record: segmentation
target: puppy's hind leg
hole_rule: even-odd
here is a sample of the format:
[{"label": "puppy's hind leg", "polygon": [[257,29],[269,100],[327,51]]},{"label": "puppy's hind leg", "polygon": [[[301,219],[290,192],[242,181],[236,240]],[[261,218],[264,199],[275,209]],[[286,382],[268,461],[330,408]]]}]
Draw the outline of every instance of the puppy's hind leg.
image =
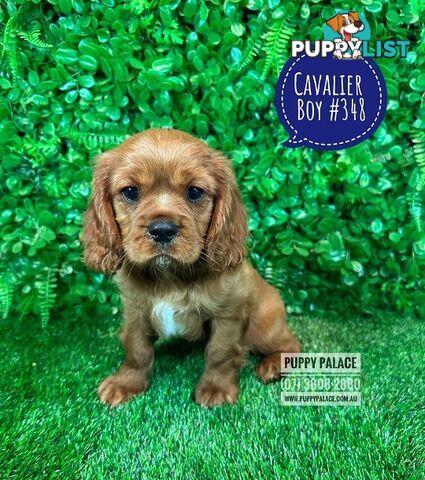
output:
[{"label": "puppy's hind leg", "polygon": [[274,288],[263,281],[260,302],[250,321],[246,338],[251,352],[264,354],[264,356],[257,367],[256,372],[258,377],[266,383],[281,378],[281,353],[299,353],[301,350],[301,344],[297,338],[290,330],[286,322],[286,310],[278,292]]}]

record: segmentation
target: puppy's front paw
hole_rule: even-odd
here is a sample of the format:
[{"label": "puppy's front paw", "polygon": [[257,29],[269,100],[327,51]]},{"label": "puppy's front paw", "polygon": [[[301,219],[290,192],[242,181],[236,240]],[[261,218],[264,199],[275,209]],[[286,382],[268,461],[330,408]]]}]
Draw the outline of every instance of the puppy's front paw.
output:
[{"label": "puppy's front paw", "polygon": [[207,381],[201,381],[195,390],[195,399],[198,404],[204,407],[212,407],[224,404],[233,404],[237,401],[239,394],[239,387],[235,384],[230,383],[224,385],[220,385]]},{"label": "puppy's front paw", "polygon": [[118,374],[116,374],[108,377],[99,385],[98,392],[101,403],[107,404],[113,407],[117,406],[129,400],[136,395],[142,393],[148,389],[148,382],[134,381],[133,382]]},{"label": "puppy's front paw", "polygon": [[257,367],[256,371],[257,375],[264,383],[268,383],[281,377],[281,353],[276,353],[265,356]]}]

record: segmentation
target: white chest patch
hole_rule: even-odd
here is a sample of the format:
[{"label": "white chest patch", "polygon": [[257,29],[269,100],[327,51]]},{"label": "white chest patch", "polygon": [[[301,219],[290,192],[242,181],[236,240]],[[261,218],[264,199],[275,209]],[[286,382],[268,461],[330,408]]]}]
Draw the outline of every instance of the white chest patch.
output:
[{"label": "white chest patch", "polygon": [[183,335],[185,332],[185,328],[175,320],[175,311],[173,305],[169,303],[165,302],[158,302],[153,308],[152,315],[156,318],[160,325],[161,331],[164,336],[174,336]]}]

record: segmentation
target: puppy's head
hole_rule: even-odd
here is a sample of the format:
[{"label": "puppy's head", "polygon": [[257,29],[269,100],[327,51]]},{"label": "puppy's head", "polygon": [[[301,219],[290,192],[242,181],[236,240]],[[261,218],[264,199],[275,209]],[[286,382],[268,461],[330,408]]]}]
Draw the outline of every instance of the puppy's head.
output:
[{"label": "puppy's head", "polygon": [[85,219],[83,238],[85,249],[85,262],[96,270],[110,273],[118,270],[124,260],[143,268],[177,266],[189,266],[200,260],[206,262],[212,270],[221,271],[240,264],[246,255],[245,241],[247,234],[246,214],[229,160],[222,154],[209,148],[204,142],[178,130],[152,129],[134,136],[118,147],[101,155],[98,159],[93,182],[93,194]]},{"label": "puppy's head", "polygon": [[364,29],[364,25],[362,21],[361,21],[357,12],[349,12],[346,14],[338,14],[333,17],[327,21],[327,25],[328,25],[336,32],[340,33],[345,41],[350,41],[353,34],[358,32]]}]

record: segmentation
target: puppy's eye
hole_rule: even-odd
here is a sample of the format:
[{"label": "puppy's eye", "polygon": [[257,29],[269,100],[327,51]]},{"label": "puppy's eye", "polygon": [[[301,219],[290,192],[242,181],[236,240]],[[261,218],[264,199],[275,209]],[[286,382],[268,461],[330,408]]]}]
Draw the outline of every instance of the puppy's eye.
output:
[{"label": "puppy's eye", "polygon": [[190,186],[187,191],[187,196],[190,202],[196,202],[198,201],[203,197],[204,193],[204,192],[201,188],[193,186]]},{"label": "puppy's eye", "polygon": [[343,26],[346,26],[347,24],[346,20],[345,22],[344,20],[342,23]]},{"label": "puppy's eye", "polygon": [[120,191],[125,201],[129,203],[134,203],[138,201],[139,197],[139,190],[138,188],[134,186],[129,186],[131,187],[126,187]]}]

